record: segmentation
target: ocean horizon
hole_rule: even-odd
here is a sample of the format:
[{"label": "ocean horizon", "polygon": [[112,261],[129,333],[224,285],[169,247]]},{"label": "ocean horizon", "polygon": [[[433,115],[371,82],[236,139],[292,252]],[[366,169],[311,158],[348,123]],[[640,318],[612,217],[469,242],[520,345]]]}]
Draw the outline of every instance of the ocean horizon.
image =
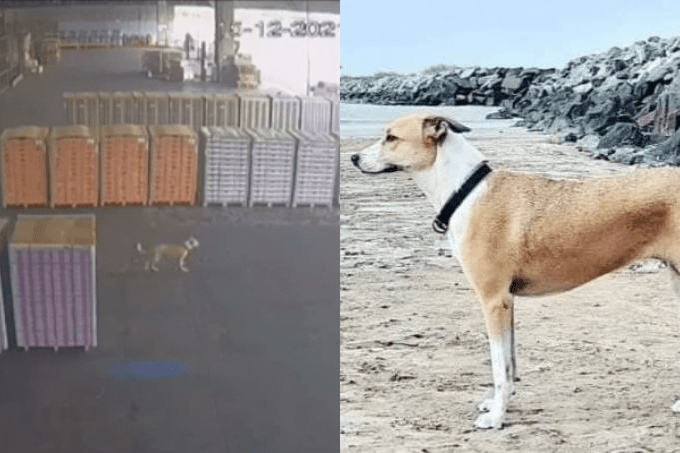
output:
[{"label": "ocean horizon", "polygon": [[340,133],[342,138],[367,138],[380,136],[386,123],[402,115],[416,111],[430,111],[434,113],[439,113],[454,118],[477,133],[491,132],[496,130],[513,126],[519,119],[501,120],[489,120],[485,119],[488,114],[498,111],[500,107],[474,106],[431,106],[385,105],[340,103]]}]

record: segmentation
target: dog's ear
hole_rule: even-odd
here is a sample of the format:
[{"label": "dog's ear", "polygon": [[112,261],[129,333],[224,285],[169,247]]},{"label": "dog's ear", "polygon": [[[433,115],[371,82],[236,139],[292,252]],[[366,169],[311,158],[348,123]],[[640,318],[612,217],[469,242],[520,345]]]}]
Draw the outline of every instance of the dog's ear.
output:
[{"label": "dog's ear", "polygon": [[449,118],[447,119],[446,120],[448,124],[448,125],[454,132],[458,133],[462,133],[471,131],[471,129],[458,122],[455,120]]},{"label": "dog's ear", "polygon": [[433,116],[425,119],[423,123],[423,135],[425,143],[429,145],[438,144],[445,138],[449,128],[456,133],[461,133],[470,131],[469,128],[452,119],[439,116]]},{"label": "dog's ear", "polygon": [[435,145],[441,142],[446,137],[447,131],[447,124],[445,119],[441,117],[429,117],[424,119],[423,124],[423,140],[426,145]]}]

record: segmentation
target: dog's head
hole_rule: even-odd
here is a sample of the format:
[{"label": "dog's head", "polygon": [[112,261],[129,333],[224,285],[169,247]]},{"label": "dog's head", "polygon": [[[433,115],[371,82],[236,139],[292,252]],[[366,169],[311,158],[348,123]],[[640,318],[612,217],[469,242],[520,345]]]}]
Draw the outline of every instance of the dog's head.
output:
[{"label": "dog's head", "polygon": [[437,146],[446,138],[449,133],[461,133],[471,131],[467,127],[452,119],[440,115],[419,113],[399,118],[388,125],[381,140],[351,157],[352,163],[364,173],[375,174],[398,171],[414,172],[428,168],[434,163],[437,153]]},{"label": "dog's head", "polygon": [[195,237],[191,236],[190,236],[188,240],[185,243],[188,249],[192,250],[190,249],[196,248],[200,245],[198,240]]}]

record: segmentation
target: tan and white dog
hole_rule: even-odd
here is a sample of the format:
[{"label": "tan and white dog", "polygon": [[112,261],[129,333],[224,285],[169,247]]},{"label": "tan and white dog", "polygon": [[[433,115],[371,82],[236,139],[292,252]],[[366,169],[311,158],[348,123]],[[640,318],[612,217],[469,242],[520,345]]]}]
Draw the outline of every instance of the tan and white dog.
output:
[{"label": "tan and white dog", "polygon": [[199,241],[192,236],[182,245],[172,244],[158,244],[151,248],[150,251],[145,250],[139,242],[136,247],[139,252],[147,256],[147,260],[145,264],[145,270],[159,271],[157,265],[163,258],[168,259],[173,261],[177,261],[180,269],[185,272],[189,271],[185,264],[185,261],[191,251],[199,246]]},{"label": "tan and white dog", "polygon": [[[578,181],[549,179],[539,176],[503,171],[484,172],[443,226],[453,251],[481,302],[489,337],[495,395],[478,406],[482,413],[474,423],[480,428],[501,428],[516,376],[513,305],[513,296],[535,296],[566,291],[639,259],[656,258],[667,262],[671,270],[673,289],[680,296],[680,169],[648,169],[635,171],[623,176]],[[485,163],[484,156],[462,136],[469,129],[454,120],[435,115],[417,114],[397,119],[389,125],[380,141],[352,156],[352,161],[363,173],[376,174],[403,170],[421,187],[440,214],[447,203],[471,178]],[[679,400],[671,408],[680,413]]]}]

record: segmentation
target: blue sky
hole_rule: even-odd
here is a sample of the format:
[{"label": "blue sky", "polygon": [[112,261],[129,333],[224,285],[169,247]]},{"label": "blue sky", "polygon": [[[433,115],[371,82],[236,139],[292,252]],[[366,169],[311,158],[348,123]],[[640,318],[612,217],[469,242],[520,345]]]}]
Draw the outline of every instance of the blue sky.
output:
[{"label": "blue sky", "polygon": [[561,68],[571,59],[581,56],[606,51],[614,46],[624,47],[654,35],[664,38],[680,36],[680,1],[637,0],[597,1],[574,0],[567,2],[528,0],[487,1],[481,0],[423,0],[419,1],[357,0],[341,0],[341,75],[368,75],[380,71],[415,72],[436,64],[454,64],[460,66],[554,67]]}]

